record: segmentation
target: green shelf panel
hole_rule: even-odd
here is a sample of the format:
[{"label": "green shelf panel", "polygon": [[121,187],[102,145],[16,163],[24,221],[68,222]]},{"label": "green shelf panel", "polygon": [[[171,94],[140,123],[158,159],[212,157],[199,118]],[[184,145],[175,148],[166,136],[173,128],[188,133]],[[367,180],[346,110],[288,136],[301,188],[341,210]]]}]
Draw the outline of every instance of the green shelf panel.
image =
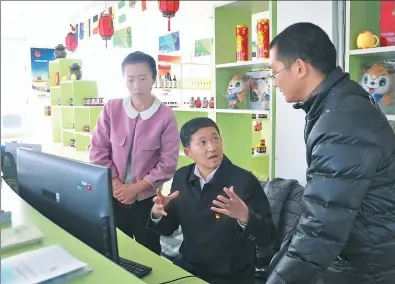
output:
[{"label": "green shelf panel", "polygon": [[[358,49],[356,43],[358,35],[363,31],[369,31],[376,35],[380,38],[380,17],[381,1],[350,1],[350,50]],[[371,64],[377,62],[381,60],[380,56],[349,56],[349,71],[351,79],[357,82],[360,81],[363,74],[362,65],[365,64]]]},{"label": "green shelf panel", "polygon": [[[235,1],[233,3],[215,8],[214,14],[215,24],[215,64],[231,63],[236,61],[236,42],[235,38],[236,26],[243,24],[249,26],[249,40],[253,32],[255,33],[255,26],[251,27],[251,20],[252,14],[267,11],[269,11],[269,1]],[[251,60],[252,52],[252,45],[250,42],[249,47],[249,60]]]},{"label": "green shelf panel", "polygon": [[263,181],[267,180],[269,177],[269,166],[270,160],[269,156],[252,156],[251,159],[251,170],[254,175],[259,179],[257,180]]},{"label": "green shelf panel", "polygon": [[80,133],[76,132],[75,135],[75,140],[76,150],[79,151],[83,151],[87,150],[87,148],[90,143],[91,136],[89,134],[85,133]]},{"label": "green shelf panel", "polygon": [[52,135],[52,139],[54,143],[61,143],[62,141],[62,137],[61,126],[62,116],[61,107],[57,106],[51,106],[51,119]]},{"label": "green shelf panel", "polygon": [[[276,93],[276,88],[272,88],[271,101],[272,99],[271,106],[271,120],[270,118],[271,126],[271,135],[272,135],[268,142],[271,148],[270,154],[272,155],[271,164],[271,175],[272,176],[268,178],[271,178],[276,176],[275,172],[275,148],[276,142],[275,144],[276,130],[276,102],[277,98]],[[272,1],[271,4],[270,18],[271,20],[271,33],[270,37],[273,38],[277,35],[277,1]]]},{"label": "green shelf panel", "polygon": [[50,94],[51,106],[58,106],[61,99],[61,93],[60,86],[53,86],[55,87],[50,87]]},{"label": "green shelf panel", "polygon": [[[262,135],[266,140],[268,154],[275,156],[275,129],[276,125],[275,121],[276,95],[275,90],[272,90],[271,98],[272,104],[270,119],[262,120],[263,124],[263,131],[256,133],[252,131],[251,124],[251,115],[235,113],[217,113],[217,122],[223,135],[224,141],[225,152],[234,163],[253,172],[260,179],[264,178],[269,176],[269,167],[272,171],[271,174],[275,177],[275,162],[272,158],[270,166],[270,156],[252,157],[251,146],[259,144],[259,139]],[[235,36],[236,26],[242,24],[247,25],[249,29],[249,39],[252,39],[252,34],[256,32],[256,28],[255,24],[251,22],[253,14],[268,11],[270,20],[270,37],[272,38],[277,35],[277,1],[232,1],[234,2],[214,8],[215,52],[215,64],[235,63],[236,59],[236,43]],[[216,107],[219,109],[228,109],[228,102],[224,95],[230,80],[235,75],[244,75],[252,68],[242,66],[237,68],[233,66],[226,68],[216,68],[215,73],[216,79],[216,88],[215,92],[216,98]],[[247,109],[247,98],[241,103],[237,105],[237,109]],[[249,47],[249,60],[252,60],[252,45],[250,42]]]},{"label": "green shelf panel", "polygon": [[252,155],[251,150],[252,142],[251,119],[251,114],[237,114],[221,113],[217,113],[217,123],[221,132],[221,136],[223,140],[224,148],[224,152],[233,163],[250,171],[251,167],[251,157]]},{"label": "green shelf panel", "polygon": [[369,31],[379,37],[380,35],[380,17],[381,1],[350,1],[350,49],[357,49],[356,41],[358,36],[360,32],[365,31]]},{"label": "green shelf panel", "polygon": [[83,132],[85,126],[89,125],[89,120],[90,110],[87,106],[87,108],[80,107],[82,108],[76,107],[74,107],[74,112],[75,130],[77,132]]},{"label": "green shelf panel", "polygon": [[55,60],[49,62],[49,71],[50,87],[52,87],[56,86],[56,72],[59,72],[60,68],[59,63]]},{"label": "green shelf panel", "polygon": [[190,164],[194,163],[195,162],[191,159],[185,156],[181,156],[180,154],[178,161],[177,169],[179,169]]},{"label": "green shelf panel", "polygon": [[90,130],[92,134],[94,130],[97,123],[98,118],[100,115],[103,109],[103,106],[92,106],[94,107],[89,107],[90,113],[89,120]]},{"label": "green shelf panel", "polygon": [[74,98],[73,97],[73,86],[72,81],[62,81],[61,83],[60,81],[61,99],[61,105],[64,106],[70,106],[70,99]]},{"label": "green shelf panel", "polygon": [[70,81],[62,81],[60,84],[62,105],[70,105],[70,99],[73,99],[74,106],[84,106],[83,98],[96,98],[98,95],[97,83],[93,81],[86,81],[78,80],[74,81],[68,80]]},{"label": "green shelf panel", "polygon": [[[51,90],[52,122],[53,142],[60,143],[69,148],[71,144],[71,139],[75,139],[76,151],[85,151],[90,142],[91,134],[83,131],[85,126],[89,125],[92,132],[98,120],[97,119],[104,106],[91,106],[93,107],[84,106],[83,98],[97,98],[98,94],[97,84],[95,81],[79,80],[63,80],[63,76],[68,76],[69,68],[73,63],[78,63],[82,68],[82,61],[77,59],[66,59],[53,60],[49,64],[50,82]],[[60,72],[60,86],[56,86],[56,72]],[[70,99],[73,99],[73,106],[70,106]],[[59,99],[61,105],[59,107]]]},{"label": "green shelf panel", "polygon": [[73,129],[72,126],[75,122],[74,117],[74,108],[72,107],[63,106],[62,108],[61,106],[62,118],[62,128],[63,130],[68,129]]},{"label": "green shelf panel", "polygon": [[63,146],[67,147],[71,147],[71,140],[74,139],[75,139],[75,135],[74,131],[70,130],[63,129],[62,132],[62,142]]},{"label": "green shelf panel", "polygon": [[261,137],[265,138],[266,142],[265,142],[269,153],[271,146],[270,136],[270,132],[271,124],[269,119],[259,119],[262,123],[262,130],[260,131],[253,131],[253,127],[255,123],[256,120],[253,120],[252,123],[252,146],[255,146],[259,144],[260,140]]},{"label": "green shelf panel", "polygon": [[74,59],[62,58],[61,59],[57,59],[52,61],[50,61],[49,65],[50,85],[51,86],[56,86],[56,72],[59,72],[61,81],[64,76],[68,76],[69,69],[72,64],[75,63],[79,64],[82,68],[82,61],[78,59]]},{"label": "green shelf panel", "polygon": [[98,96],[98,92],[97,83],[94,81],[87,81],[80,80],[76,81],[71,81],[72,83],[73,89],[73,93],[74,105],[77,106],[83,106],[84,104],[84,98],[97,98]]}]

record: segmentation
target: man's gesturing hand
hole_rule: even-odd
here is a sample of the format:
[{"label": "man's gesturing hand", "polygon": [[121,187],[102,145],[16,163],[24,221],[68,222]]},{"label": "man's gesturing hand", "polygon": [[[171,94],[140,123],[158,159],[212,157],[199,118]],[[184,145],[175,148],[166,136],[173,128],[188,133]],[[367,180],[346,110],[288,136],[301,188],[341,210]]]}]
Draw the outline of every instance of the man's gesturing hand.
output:
[{"label": "man's gesturing hand", "polygon": [[249,216],[249,210],[247,206],[242,199],[240,199],[234,191],[233,186],[229,187],[231,188],[224,187],[224,192],[227,194],[228,198],[224,196],[220,195],[217,196],[217,200],[213,200],[213,204],[217,207],[211,207],[211,209],[217,213],[224,214],[229,216],[238,220],[243,224],[247,224]]},{"label": "man's gesturing hand", "polygon": [[171,194],[167,196],[162,195],[161,191],[157,188],[157,194],[158,195],[153,198],[154,203],[155,203],[152,210],[152,216],[156,219],[160,218],[162,216],[167,216],[167,214],[165,210],[168,205],[170,201],[177,197],[179,195],[179,191],[176,191]]}]

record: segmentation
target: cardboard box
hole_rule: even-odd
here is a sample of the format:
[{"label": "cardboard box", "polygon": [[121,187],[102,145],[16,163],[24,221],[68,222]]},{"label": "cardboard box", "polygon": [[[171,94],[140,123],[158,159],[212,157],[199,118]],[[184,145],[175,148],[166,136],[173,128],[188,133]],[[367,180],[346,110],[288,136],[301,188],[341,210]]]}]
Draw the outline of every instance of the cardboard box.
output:
[{"label": "cardboard box", "polygon": [[382,0],[381,3],[380,26],[380,44],[382,47],[387,46],[395,46],[395,1]]}]

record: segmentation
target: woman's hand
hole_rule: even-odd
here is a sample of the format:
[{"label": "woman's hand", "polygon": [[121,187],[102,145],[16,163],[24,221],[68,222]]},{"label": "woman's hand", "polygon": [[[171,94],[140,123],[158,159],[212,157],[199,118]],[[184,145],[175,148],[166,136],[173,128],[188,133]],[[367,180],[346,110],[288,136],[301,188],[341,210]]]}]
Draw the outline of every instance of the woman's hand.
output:
[{"label": "woman's hand", "polygon": [[140,191],[136,184],[123,184],[113,191],[113,196],[119,201],[124,204],[133,204],[137,199],[137,195]]},{"label": "woman's hand", "polygon": [[120,178],[116,177],[112,179],[112,189],[114,194],[115,191],[116,190],[122,186],[124,184],[118,179]]}]

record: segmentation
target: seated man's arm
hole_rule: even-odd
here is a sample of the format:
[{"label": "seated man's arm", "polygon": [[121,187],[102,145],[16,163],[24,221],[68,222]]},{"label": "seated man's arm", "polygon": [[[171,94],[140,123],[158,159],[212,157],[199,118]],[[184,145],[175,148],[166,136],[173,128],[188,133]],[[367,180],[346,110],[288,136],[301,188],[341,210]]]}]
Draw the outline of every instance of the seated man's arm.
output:
[{"label": "seated man's arm", "polygon": [[261,185],[255,176],[251,176],[251,178],[247,185],[246,191],[248,192],[247,196],[244,201],[248,208],[249,212],[248,222],[245,225],[244,229],[241,229],[241,236],[247,238],[256,243],[257,246],[268,246],[273,242],[275,238],[276,230],[271,218],[271,210],[270,205],[267,198]]},{"label": "seated man's arm", "polygon": [[[155,218],[152,213],[152,209],[148,219],[147,228],[154,231],[159,234],[165,236],[170,236],[178,229],[179,225],[179,220],[177,214],[178,214],[176,209],[177,203],[177,197],[176,199],[171,200],[169,204],[165,208],[166,216],[158,216]],[[173,186],[175,182],[173,181],[170,195],[176,191]]]}]

